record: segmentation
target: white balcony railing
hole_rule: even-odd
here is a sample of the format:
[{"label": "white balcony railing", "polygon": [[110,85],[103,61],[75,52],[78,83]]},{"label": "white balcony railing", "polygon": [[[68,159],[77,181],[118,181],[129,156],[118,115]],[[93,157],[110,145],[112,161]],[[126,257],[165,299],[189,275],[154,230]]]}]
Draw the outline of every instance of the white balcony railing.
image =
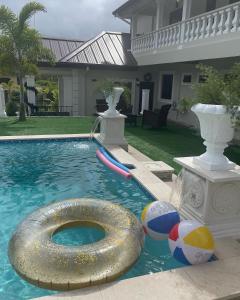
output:
[{"label": "white balcony railing", "polygon": [[138,53],[156,50],[188,43],[195,41],[206,39],[219,37],[229,33],[240,32],[240,2],[222,7],[216,10],[193,17],[182,22],[177,23],[138,37],[132,40],[132,49],[133,53]]}]

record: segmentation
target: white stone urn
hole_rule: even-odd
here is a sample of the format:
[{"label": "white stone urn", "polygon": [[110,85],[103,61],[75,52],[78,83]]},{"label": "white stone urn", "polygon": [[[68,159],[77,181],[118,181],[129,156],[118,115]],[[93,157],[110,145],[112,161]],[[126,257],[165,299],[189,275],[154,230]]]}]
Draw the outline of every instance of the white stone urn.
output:
[{"label": "white stone urn", "polygon": [[229,142],[233,139],[234,135],[234,129],[231,120],[230,114],[226,112],[226,107],[221,105],[199,104],[193,106],[191,110],[196,114],[199,120],[200,124],[201,136],[205,140],[204,144],[206,147],[206,152],[200,156],[194,158],[194,163],[200,166],[204,169],[212,171],[219,171],[230,170],[234,168],[235,164],[228,159],[223,153]]},{"label": "white stone urn", "polygon": [[113,90],[112,94],[109,95],[106,99],[106,101],[108,105],[108,110],[104,112],[104,115],[114,117],[119,115],[119,113],[116,109],[116,107],[120,99],[120,97],[124,91],[124,89],[120,87],[114,87]]}]

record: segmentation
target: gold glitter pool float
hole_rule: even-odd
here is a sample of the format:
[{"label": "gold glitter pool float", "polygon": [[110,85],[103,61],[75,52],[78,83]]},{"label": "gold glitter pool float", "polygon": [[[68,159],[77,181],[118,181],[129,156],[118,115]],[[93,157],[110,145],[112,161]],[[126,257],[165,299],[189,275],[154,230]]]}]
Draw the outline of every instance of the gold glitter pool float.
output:
[{"label": "gold glitter pool float", "polygon": [[[111,202],[91,199],[72,199],[49,205],[38,210],[26,218],[19,226],[9,242],[9,258],[11,263],[18,274],[31,283],[40,287],[55,290],[70,290],[113,281],[115,279],[126,272],[136,261],[140,255],[143,244],[143,235],[142,228],[138,220],[131,212],[124,208]],[[79,246],[66,246],[54,243],[51,238],[55,233],[69,227],[81,226],[82,225],[91,225],[100,228],[105,231],[105,237],[101,240],[95,243]]]}]

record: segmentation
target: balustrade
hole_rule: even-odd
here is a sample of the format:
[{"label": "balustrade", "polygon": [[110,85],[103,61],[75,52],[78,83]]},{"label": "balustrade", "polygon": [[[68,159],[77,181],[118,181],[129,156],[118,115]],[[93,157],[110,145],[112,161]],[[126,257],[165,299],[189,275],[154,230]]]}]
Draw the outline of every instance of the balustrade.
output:
[{"label": "balustrade", "polygon": [[198,41],[199,40],[213,38],[240,31],[240,2],[238,2],[203,14],[169,26],[161,28],[160,29],[137,37],[132,40],[132,49],[133,53],[138,53],[160,49]]}]

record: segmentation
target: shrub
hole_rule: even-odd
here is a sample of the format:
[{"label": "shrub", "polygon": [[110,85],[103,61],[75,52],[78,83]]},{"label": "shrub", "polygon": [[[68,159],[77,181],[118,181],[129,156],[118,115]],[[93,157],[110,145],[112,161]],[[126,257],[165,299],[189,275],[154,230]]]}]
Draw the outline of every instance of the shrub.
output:
[{"label": "shrub", "polygon": [[18,109],[18,108],[17,104],[13,101],[9,101],[6,105],[6,110],[7,116],[16,116],[16,112]]}]

